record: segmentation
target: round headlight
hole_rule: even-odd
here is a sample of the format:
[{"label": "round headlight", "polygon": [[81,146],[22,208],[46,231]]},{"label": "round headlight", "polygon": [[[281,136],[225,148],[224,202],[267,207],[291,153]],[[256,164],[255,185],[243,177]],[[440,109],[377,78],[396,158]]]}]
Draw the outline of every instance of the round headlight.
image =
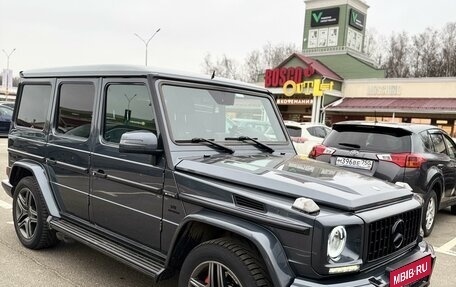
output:
[{"label": "round headlight", "polygon": [[339,260],[341,254],[345,248],[347,235],[346,230],[343,226],[336,226],[338,227],[334,227],[329,235],[328,242],[327,253],[330,258],[335,261]]}]

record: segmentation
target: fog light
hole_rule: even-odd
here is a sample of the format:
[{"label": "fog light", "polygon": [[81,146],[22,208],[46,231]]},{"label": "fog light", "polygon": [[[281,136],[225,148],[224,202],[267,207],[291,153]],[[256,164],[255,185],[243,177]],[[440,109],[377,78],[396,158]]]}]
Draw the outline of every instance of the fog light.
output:
[{"label": "fog light", "polygon": [[341,254],[345,248],[347,235],[346,230],[343,226],[336,226],[338,227],[334,227],[329,235],[328,242],[327,254],[332,260],[337,261],[340,259]]},{"label": "fog light", "polygon": [[356,272],[360,270],[360,265],[353,265],[349,266],[339,267],[329,268],[329,274],[336,274],[352,272]]}]

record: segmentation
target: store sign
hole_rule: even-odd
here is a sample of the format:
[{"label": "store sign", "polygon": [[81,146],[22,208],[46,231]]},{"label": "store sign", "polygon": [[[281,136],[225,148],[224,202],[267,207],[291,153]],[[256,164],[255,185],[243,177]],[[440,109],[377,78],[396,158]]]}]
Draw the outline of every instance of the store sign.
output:
[{"label": "store sign", "polygon": [[339,20],[340,9],[338,6],[337,8],[333,8],[321,10],[311,11],[311,27],[317,27],[331,25],[337,25]]},{"label": "store sign", "polygon": [[349,25],[359,30],[363,30],[365,25],[365,15],[358,11],[354,9],[350,9]]},{"label": "store sign", "polygon": [[283,98],[279,98],[281,99],[277,99],[277,104],[280,105],[312,105],[313,103],[313,99],[309,98],[310,99],[299,99]]},{"label": "store sign", "polygon": [[400,95],[401,93],[401,87],[398,85],[371,85],[369,86],[368,87],[367,93],[368,95],[377,96],[382,96],[386,95],[389,96],[396,95]]},{"label": "store sign", "polygon": [[282,68],[270,69],[265,70],[265,87],[269,88],[274,87],[282,87],[287,81],[291,80],[298,83],[302,82],[304,78],[308,78],[315,74],[315,70],[310,64],[307,68],[297,67]]},{"label": "store sign", "polygon": [[320,79],[316,79],[312,81],[306,81],[299,83],[297,83],[291,80],[287,81],[283,86],[283,91],[284,95],[290,97],[296,94],[300,94],[318,96],[322,96],[325,91],[329,90],[333,90],[334,83],[332,81],[328,83],[323,83]]}]

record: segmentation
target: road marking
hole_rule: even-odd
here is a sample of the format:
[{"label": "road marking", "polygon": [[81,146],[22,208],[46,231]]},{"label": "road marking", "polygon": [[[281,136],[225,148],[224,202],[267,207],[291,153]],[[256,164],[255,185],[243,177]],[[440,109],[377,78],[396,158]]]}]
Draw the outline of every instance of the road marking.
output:
[{"label": "road marking", "polygon": [[6,222],[6,224],[14,225],[13,224],[15,223],[11,221],[10,222]]},{"label": "road marking", "polygon": [[456,245],[456,238],[454,238],[440,247],[436,248],[435,249],[436,252],[443,253],[448,255],[455,256],[456,258],[456,251],[452,250]]},{"label": "road marking", "polygon": [[12,207],[12,205],[4,201],[0,200],[0,207],[6,209],[11,209]]}]

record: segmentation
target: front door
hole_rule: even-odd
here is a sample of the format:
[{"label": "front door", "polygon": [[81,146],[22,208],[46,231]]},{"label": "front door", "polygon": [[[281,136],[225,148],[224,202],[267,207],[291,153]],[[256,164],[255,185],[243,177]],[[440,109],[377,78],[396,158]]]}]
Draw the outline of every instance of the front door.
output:
[{"label": "front door", "polygon": [[156,249],[160,249],[160,229],[162,217],[162,192],[164,173],[164,164],[159,160],[157,165],[154,156],[143,154],[119,153],[119,144],[122,134],[129,131],[138,130],[147,130],[154,133],[158,136],[158,131],[155,122],[154,110],[146,79],[104,79],[103,84],[103,93],[98,126],[100,131],[100,137],[96,140],[93,151],[91,171],[92,177],[92,189],[90,199],[90,206],[91,220],[96,224],[129,239]]}]

